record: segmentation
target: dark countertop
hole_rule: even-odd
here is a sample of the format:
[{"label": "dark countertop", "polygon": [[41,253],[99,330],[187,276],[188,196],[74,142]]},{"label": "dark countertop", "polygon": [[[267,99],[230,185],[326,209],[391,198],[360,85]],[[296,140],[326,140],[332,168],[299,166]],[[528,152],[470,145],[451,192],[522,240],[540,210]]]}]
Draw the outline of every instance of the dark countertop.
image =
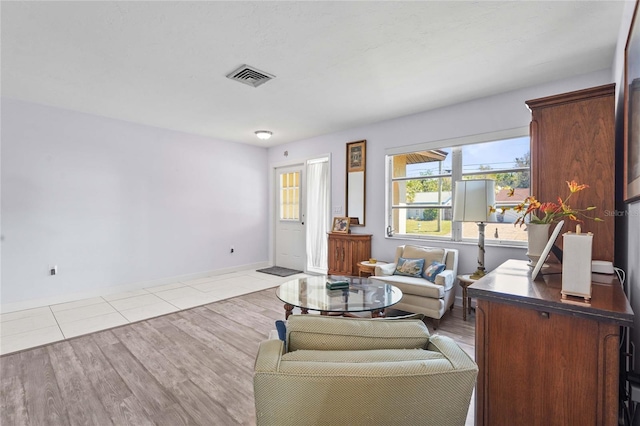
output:
[{"label": "dark countertop", "polygon": [[531,270],[526,261],[518,260],[508,260],[496,269],[468,287],[468,295],[475,298],[510,304],[515,304],[532,309],[542,310],[591,319],[601,322],[608,322],[617,324],[621,326],[632,327],[634,314],[618,279],[615,275],[592,274],[592,297],[589,305],[584,303],[579,298],[570,298],[574,303],[561,302],[562,277],[561,268],[552,265],[544,271],[545,275],[534,282],[531,278]]}]

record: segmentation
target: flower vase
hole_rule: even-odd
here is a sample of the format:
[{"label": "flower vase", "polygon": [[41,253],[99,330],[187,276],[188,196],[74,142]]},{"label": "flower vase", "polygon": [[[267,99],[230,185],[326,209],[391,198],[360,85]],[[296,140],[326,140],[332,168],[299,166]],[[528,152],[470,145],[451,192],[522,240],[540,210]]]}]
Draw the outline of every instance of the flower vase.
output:
[{"label": "flower vase", "polygon": [[528,250],[526,255],[530,260],[530,266],[535,266],[539,259],[549,239],[549,231],[551,227],[551,224],[532,224],[527,224],[528,246]]}]

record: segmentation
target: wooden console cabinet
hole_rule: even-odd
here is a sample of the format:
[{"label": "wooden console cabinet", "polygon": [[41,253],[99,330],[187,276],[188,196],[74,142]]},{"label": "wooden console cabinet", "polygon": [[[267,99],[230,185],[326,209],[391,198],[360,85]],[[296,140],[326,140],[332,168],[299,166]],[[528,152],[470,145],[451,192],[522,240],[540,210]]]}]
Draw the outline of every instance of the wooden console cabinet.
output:
[{"label": "wooden console cabinet", "polygon": [[[566,181],[576,180],[580,184],[588,184],[589,188],[574,195],[568,204],[575,208],[597,207],[595,211],[589,212],[589,216],[602,218],[604,222],[585,221],[582,225],[583,232],[594,232],[592,259],[614,261],[614,228],[615,216],[611,214],[615,209],[615,116],[614,83],[573,92],[526,101],[533,115],[530,125],[531,147],[531,177],[532,193],[540,202],[556,202],[559,197],[566,197],[569,193]],[[575,228],[575,222],[566,220],[562,233]],[[563,242],[559,238],[557,243],[560,247]]]},{"label": "wooden console cabinet", "polygon": [[617,425],[620,326],[633,326],[633,312],[617,278],[613,276],[601,276],[592,283],[591,306],[561,302],[562,274],[547,275],[536,281],[531,280],[531,270],[524,261],[510,260],[467,288],[469,295],[477,299],[476,318],[476,361],[480,367],[476,391],[476,425],[496,426],[507,425]]},{"label": "wooden console cabinet", "polygon": [[371,234],[352,234],[328,233],[328,274],[333,275],[341,275],[354,276],[358,275],[358,262],[371,258]]}]

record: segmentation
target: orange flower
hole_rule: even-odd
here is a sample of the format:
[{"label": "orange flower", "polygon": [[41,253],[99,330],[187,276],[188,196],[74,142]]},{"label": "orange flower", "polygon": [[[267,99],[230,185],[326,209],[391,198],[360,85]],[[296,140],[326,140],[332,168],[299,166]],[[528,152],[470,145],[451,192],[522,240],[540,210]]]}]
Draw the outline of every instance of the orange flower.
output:
[{"label": "orange flower", "polygon": [[558,199],[560,204],[560,208],[562,212],[567,214],[571,214],[573,211],[570,206],[565,203],[567,202],[563,202],[561,198],[559,197]]},{"label": "orange flower", "polygon": [[530,204],[527,208],[527,209],[524,214],[525,216],[534,212],[539,206],[540,205],[536,206],[535,204]]},{"label": "orange flower", "polygon": [[545,214],[557,212],[559,210],[559,206],[555,203],[549,202],[545,202],[547,203],[542,203],[540,206],[540,210]]},{"label": "orange flower", "polygon": [[582,190],[589,187],[588,185],[584,184],[580,185],[574,180],[570,181],[572,182],[566,181],[566,182],[568,186],[571,193],[574,193]]},{"label": "orange flower", "polygon": [[[548,224],[557,222],[565,218],[583,223],[583,219],[590,219],[598,222],[602,222],[601,218],[587,216],[585,213],[595,209],[595,206],[591,206],[584,209],[576,209],[571,207],[568,203],[568,201],[574,193],[590,187],[586,184],[579,184],[574,180],[570,181],[566,181],[570,192],[564,200],[560,197],[557,198],[557,202],[546,202],[542,203],[536,199],[533,195],[527,197],[522,203],[518,204],[512,208],[519,216],[514,223],[522,225],[527,223],[538,224]],[[513,196],[515,190],[512,188],[508,188],[508,196]],[[491,205],[490,212],[495,212],[497,207]],[[502,206],[501,209],[503,213],[510,208]]]},{"label": "orange flower", "polygon": [[[497,211],[496,207],[494,206],[489,206],[489,214],[496,213]],[[510,208],[506,207],[502,207],[501,210],[501,214],[503,214]]]}]

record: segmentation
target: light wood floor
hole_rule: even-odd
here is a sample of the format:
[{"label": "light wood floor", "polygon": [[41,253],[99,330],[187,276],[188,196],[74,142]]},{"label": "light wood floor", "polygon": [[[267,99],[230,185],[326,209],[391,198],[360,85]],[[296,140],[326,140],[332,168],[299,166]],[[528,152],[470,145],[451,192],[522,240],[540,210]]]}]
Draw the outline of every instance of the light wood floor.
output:
[{"label": "light wood floor", "polygon": [[[218,425],[255,424],[252,382],[253,365],[259,342],[265,339],[274,328],[274,320],[284,318],[283,304],[275,298],[275,289],[258,292],[72,339],[0,357],[1,406],[0,425],[171,425]],[[437,333],[453,337],[468,354],[474,355],[474,316],[463,323],[461,307],[456,307],[441,320]],[[427,319],[428,327],[433,334],[433,324]],[[473,424],[471,414],[466,424]]]}]

